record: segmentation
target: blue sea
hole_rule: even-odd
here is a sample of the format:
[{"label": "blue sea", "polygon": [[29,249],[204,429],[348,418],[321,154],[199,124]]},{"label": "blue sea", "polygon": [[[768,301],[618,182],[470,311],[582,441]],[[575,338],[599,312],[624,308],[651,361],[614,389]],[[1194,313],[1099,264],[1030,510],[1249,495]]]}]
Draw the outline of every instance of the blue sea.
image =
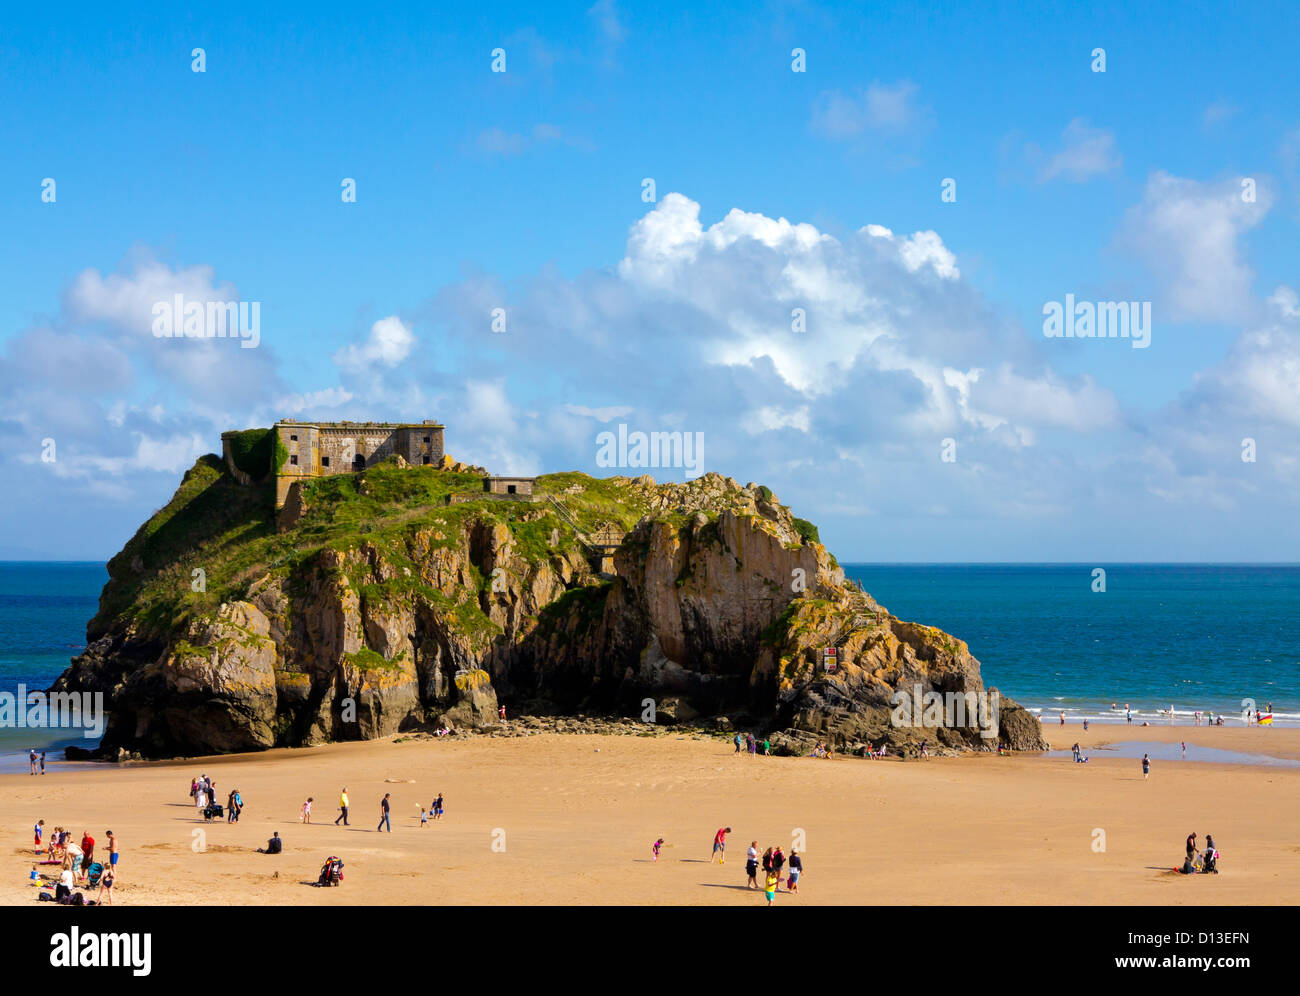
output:
[{"label": "blue sea", "polygon": [[[1109,565],[905,565],[843,564],[845,571],[897,617],[933,625],[965,640],[981,664],[985,684],[1054,720],[1062,710],[1069,720],[1087,718],[1099,722],[1125,722],[1125,705],[1131,707],[1134,724],[1167,722],[1171,706],[1177,722],[1193,722],[1194,712],[1222,714],[1227,724],[1240,725],[1244,700],[1253,700],[1261,711],[1272,707],[1275,725],[1300,725],[1300,565],[1113,564]],[[1093,591],[1095,568],[1104,569],[1105,592]]]},{"label": "blue sea", "polygon": [[[67,666],[70,658],[84,650],[86,625],[97,611],[99,594],[108,577],[105,563],[0,562],[0,693],[16,694],[20,684],[29,691],[44,691]],[[18,729],[0,726],[0,771],[27,770],[27,749],[47,750],[47,764],[62,760],[62,748],[71,744],[92,747],[96,741],[84,739],[77,730]]]},{"label": "blue sea", "polygon": [[[1300,565],[1105,565],[1105,592],[1094,592],[1093,565],[906,565],[844,564],[845,571],[895,615],[938,627],[965,640],[982,664],[985,682],[1052,721],[1061,710],[1071,719],[1123,722],[1127,704],[1136,722],[1167,722],[1171,705],[1179,722],[1190,722],[1194,712],[1223,714],[1232,725],[1239,724],[1245,698],[1273,711],[1276,725],[1300,725]],[[103,563],[0,562],[0,693],[46,688],[84,645],[86,622],[94,615],[107,573]],[[0,769],[24,768],[27,748],[55,750],[70,743],[89,743],[66,731],[20,730],[0,728]]]}]

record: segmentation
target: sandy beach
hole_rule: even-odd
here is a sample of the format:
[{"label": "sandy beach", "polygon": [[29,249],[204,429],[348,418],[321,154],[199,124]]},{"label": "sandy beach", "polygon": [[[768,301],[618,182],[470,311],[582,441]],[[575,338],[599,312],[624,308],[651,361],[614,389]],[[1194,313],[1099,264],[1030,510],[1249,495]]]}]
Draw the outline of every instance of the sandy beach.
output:
[{"label": "sandy beach", "polygon": [[[719,739],[668,734],[650,737],[542,734],[516,739],[374,741],[240,756],[71,770],[54,765],[46,776],[0,775],[5,801],[1,903],[38,905],[25,879],[33,861],[31,828],[37,819],[91,833],[102,852],[105,828],[114,830],[123,848],[116,901],[121,904],[285,905],[600,904],[763,905],[763,894],[745,889],[745,848],[804,843],[805,870],[798,897],[780,893],[776,905],[861,904],[1293,904],[1300,901],[1300,768],[1158,760],[1144,782],[1138,760],[1107,757],[1103,743],[1147,739],[1300,759],[1300,729],[1191,728],[1047,725],[1044,733],[1057,749],[1078,740],[1092,759],[1085,765],[1054,756],[972,756],[919,761],[748,757]],[[220,802],[237,787],[247,804],[239,824],[203,823],[187,795],[190,779],[201,772],[214,778]],[[1213,834],[1224,857],[1218,877],[1171,875],[1192,830]],[[346,861],[345,882],[332,890],[310,886],[329,853]],[[721,826],[732,826],[726,865],[709,864],[712,835]],[[421,830],[418,811],[442,792],[447,816]],[[338,793],[346,785],[352,801],[351,827],[335,827]],[[375,833],[383,793],[392,794],[393,833]],[[280,857],[255,853],[277,829],[286,842]],[[308,794],[314,797],[313,826],[300,825],[298,811]],[[650,861],[655,837],[667,840],[658,863]]]}]

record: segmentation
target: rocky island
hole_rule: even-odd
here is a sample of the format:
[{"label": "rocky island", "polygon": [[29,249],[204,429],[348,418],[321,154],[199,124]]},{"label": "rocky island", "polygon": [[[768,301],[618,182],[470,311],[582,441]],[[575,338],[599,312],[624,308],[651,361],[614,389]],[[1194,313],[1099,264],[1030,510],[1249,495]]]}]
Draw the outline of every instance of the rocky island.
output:
[{"label": "rocky island", "polygon": [[683,484],[559,472],[532,479],[496,479],[443,455],[438,434],[435,459],[375,451],[336,473],[296,475],[288,489],[282,483],[300,433],[283,425],[227,435],[224,455],[199,458],[167,505],[154,514],[110,562],[98,612],[87,626],[87,648],[58,679],[52,691],[102,692],[110,718],[99,757],[209,754],[382,737],[409,730],[493,728],[502,703],[514,714],[624,716],[647,722],[763,731],[781,751],[805,750],[820,739],[845,752],[884,742],[903,750],[922,741],[953,748],[1035,750],[1044,748],[1039,720],[1003,697],[994,726],[899,723],[898,691],[983,700],[980,666],[964,642],[936,629],[896,618],[846,577],[810,522],[794,517],[768,488],[709,473]]}]

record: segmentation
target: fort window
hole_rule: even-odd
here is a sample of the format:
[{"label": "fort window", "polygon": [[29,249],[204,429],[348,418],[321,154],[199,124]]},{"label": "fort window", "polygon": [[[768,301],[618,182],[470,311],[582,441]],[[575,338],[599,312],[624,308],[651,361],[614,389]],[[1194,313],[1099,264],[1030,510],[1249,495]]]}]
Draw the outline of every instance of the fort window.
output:
[{"label": "fort window", "polygon": [[290,436],[290,440],[295,442],[298,440],[298,436],[295,434],[291,434]]},{"label": "fort window", "polygon": [[427,444],[428,443],[430,442],[430,437],[426,435],[426,436],[423,437],[423,442]]},{"label": "fort window", "polygon": [[330,457],[326,456],[322,458],[322,466],[327,467],[330,465]]},{"label": "fort window", "polygon": [[514,494],[517,490],[516,485],[508,485],[507,489],[507,493]]},{"label": "fort window", "polygon": [[298,459],[297,455],[290,455],[290,464],[296,466],[298,463]]},{"label": "fort window", "polygon": [[365,457],[361,454],[357,454],[354,458],[353,463],[354,470],[364,470],[366,465]]}]

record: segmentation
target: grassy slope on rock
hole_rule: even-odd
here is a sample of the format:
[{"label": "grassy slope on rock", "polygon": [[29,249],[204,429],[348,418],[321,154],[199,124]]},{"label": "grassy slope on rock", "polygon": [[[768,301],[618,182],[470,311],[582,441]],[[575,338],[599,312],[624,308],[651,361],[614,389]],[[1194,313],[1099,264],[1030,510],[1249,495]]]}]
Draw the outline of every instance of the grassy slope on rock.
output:
[{"label": "grassy slope on rock", "polygon": [[[472,523],[503,524],[513,532],[515,554],[536,564],[577,543],[572,529],[545,499],[530,503],[484,499],[447,505],[448,494],[481,492],[482,482],[477,475],[384,463],[363,472],[309,480],[302,487],[308,512],[291,531],[275,532],[270,487],[245,488],[234,481],[219,459],[210,455],[197,460],[170,501],[144,524],[109,565],[110,580],[101,596],[100,611],[88,627],[91,638],[130,623],[143,635],[168,640],[188,619],[208,615],[223,602],[244,598],[253,582],[269,574],[288,579],[324,549],[348,551],[367,543],[378,547],[396,566],[411,568],[411,574],[379,586],[366,577],[349,578],[363,598],[390,598],[417,594],[453,612],[469,632],[492,627],[473,598],[456,599],[420,583],[418,568],[407,559],[406,538],[420,529],[443,534],[436,542],[458,544]],[[538,495],[555,494],[584,529],[593,531],[609,524],[628,530],[649,510],[642,491],[626,479],[595,479],[578,472],[538,477]],[[204,591],[194,591],[195,570],[203,570]]]}]

